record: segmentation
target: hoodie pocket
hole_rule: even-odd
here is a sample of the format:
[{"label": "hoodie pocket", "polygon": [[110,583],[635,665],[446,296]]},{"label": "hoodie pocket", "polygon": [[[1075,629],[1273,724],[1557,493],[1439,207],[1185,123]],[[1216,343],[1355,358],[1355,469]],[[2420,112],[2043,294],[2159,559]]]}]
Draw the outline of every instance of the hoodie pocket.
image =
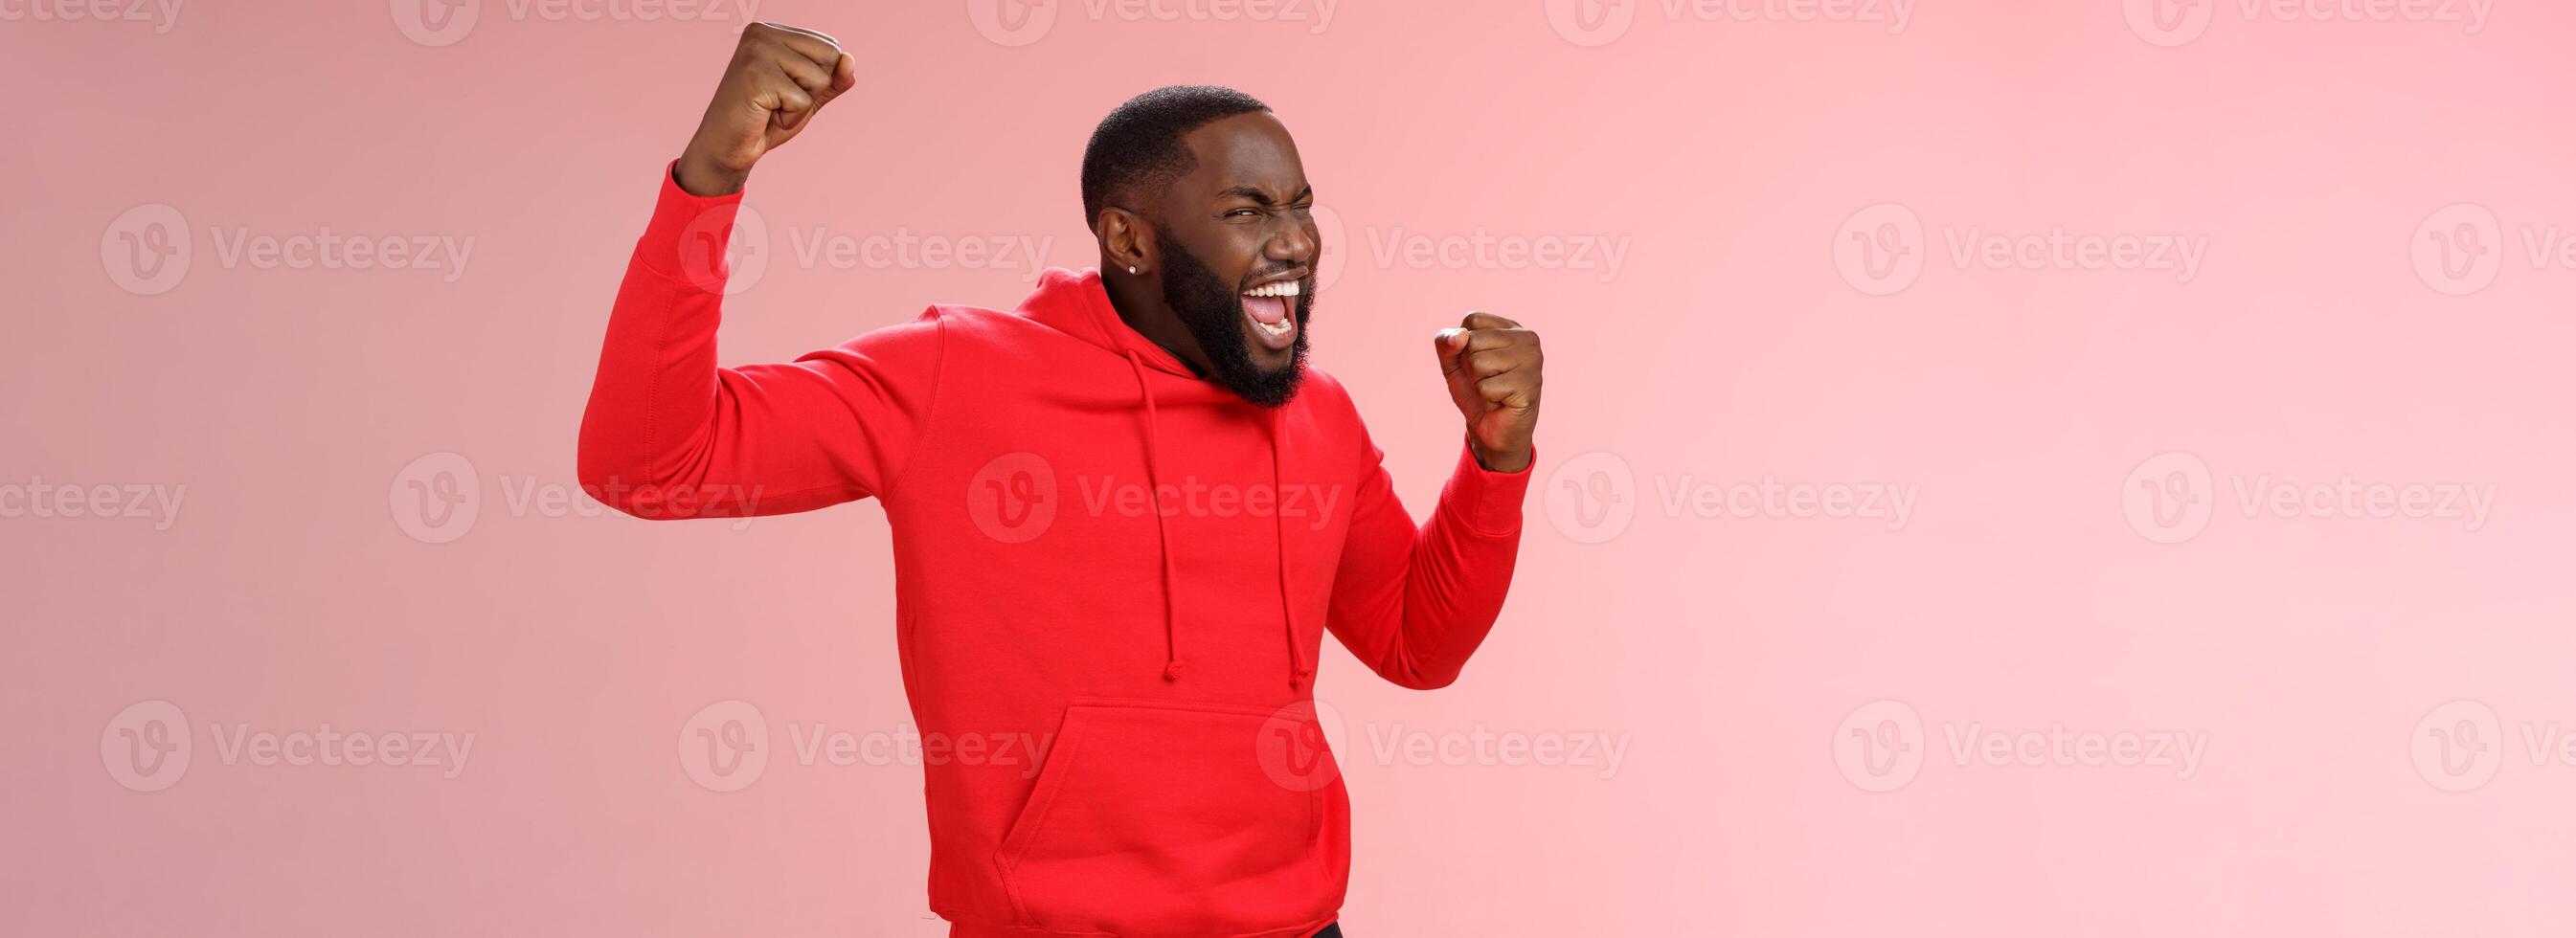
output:
[{"label": "hoodie pocket", "polygon": [[1235,705],[1077,699],[1068,704],[1063,725],[1025,806],[1005,836],[995,862],[1022,922],[1053,931],[1131,934],[1224,934],[1273,928],[1330,913],[1335,902],[1319,845],[1323,791],[1266,769],[1258,748],[1279,723],[1274,709]]}]

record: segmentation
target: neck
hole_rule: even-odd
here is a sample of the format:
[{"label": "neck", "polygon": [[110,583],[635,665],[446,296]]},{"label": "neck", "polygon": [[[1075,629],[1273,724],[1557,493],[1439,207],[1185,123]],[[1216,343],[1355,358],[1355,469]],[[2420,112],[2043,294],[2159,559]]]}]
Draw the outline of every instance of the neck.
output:
[{"label": "neck", "polygon": [[1158,279],[1108,272],[1117,270],[1103,262],[1103,282],[1113,308],[1125,324],[1177,358],[1202,378],[1213,372],[1213,365],[1189,330],[1164,299]]}]

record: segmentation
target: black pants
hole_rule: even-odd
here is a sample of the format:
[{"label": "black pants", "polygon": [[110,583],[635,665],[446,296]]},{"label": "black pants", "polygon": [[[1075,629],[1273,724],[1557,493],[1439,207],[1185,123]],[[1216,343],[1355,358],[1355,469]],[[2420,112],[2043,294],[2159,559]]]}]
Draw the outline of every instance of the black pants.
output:
[{"label": "black pants", "polygon": [[1342,938],[1342,933],[1338,926],[1337,922],[1316,933],[1312,938]]}]

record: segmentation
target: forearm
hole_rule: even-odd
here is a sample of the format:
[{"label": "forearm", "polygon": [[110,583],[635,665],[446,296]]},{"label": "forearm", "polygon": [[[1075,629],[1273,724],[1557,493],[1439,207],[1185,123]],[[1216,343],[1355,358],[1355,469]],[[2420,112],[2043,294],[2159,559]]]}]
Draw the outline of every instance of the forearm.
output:
[{"label": "forearm", "polygon": [[1437,505],[1423,524],[1413,528],[1389,497],[1396,521],[1379,517],[1355,521],[1354,537],[1378,542],[1349,544],[1350,580],[1336,595],[1335,625],[1347,645],[1381,676],[1402,686],[1426,690],[1451,684],[1489,633],[1503,607],[1516,563],[1527,470],[1507,474],[1483,469],[1471,453],[1463,453]]},{"label": "forearm", "polygon": [[611,314],[579,439],[579,478],[594,497],[619,509],[646,516],[698,514],[693,503],[742,497],[748,493],[717,491],[734,481],[713,477],[723,463],[708,456],[718,389],[716,342],[725,274],[724,248],[739,195],[703,199],[681,192],[666,178],[653,216],[635,248]]},{"label": "forearm", "polygon": [[763,22],[745,27],[696,131],[680,157],[664,171],[654,216],[636,247],[614,307],[580,434],[577,474],[591,496],[633,515],[660,518],[798,511],[879,491],[909,445],[914,393],[887,385],[898,378],[924,389],[918,365],[937,360],[936,326],[863,339],[786,364],[720,369],[716,363],[716,335],[728,272],[727,245],[744,181],[755,162],[801,133],[821,107],[855,85],[855,61],[824,33]]},{"label": "forearm", "polygon": [[580,436],[579,475],[587,491],[604,503],[647,519],[798,512],[883,493],[908,460],[935,392],[945,333],[935,315],[880,329],[787,363],[718,367],[717,337],[726,278],[724,252],[737,197],[699,198],[680,190],[666,175],[654,216],[633,255],[609,324]]}]

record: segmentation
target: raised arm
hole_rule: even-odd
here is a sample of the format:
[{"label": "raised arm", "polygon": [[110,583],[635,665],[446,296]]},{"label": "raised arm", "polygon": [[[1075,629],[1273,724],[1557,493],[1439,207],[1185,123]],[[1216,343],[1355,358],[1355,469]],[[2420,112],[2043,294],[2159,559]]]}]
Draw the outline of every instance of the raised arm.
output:
[{"label": "raised arm", "polygon": [[648,519],[772,514],[810,509],[886,492],[899,476],[936,390],[942,340],[936,317],[881,330],[785,364],[718,368],[716,339],[727,274],[725,249],[750,166],[798,133],[820,107],[854,84],[854,63],[827,36],[763,23],[746,29],[698,131],[664,177],[654,214],[638,243],[616,300],[579,438],[578,477],[592,498]]},{"label": "raised arm", "polygon": [[1523,501],[1534,456],[1532,439],[1538,410],[1542,359],[1536,334],[1507,319],[1478,312],[1434,340],[1446,382],[1467,423],[1466,446],[1430,517],[1417,527],[1394,494],[1380,451],[1369,442],[1326,625],[1354,655],[1388,681],[1410,688],[1431,689],[1452,683],[1498,617],[1515,567]]}]

